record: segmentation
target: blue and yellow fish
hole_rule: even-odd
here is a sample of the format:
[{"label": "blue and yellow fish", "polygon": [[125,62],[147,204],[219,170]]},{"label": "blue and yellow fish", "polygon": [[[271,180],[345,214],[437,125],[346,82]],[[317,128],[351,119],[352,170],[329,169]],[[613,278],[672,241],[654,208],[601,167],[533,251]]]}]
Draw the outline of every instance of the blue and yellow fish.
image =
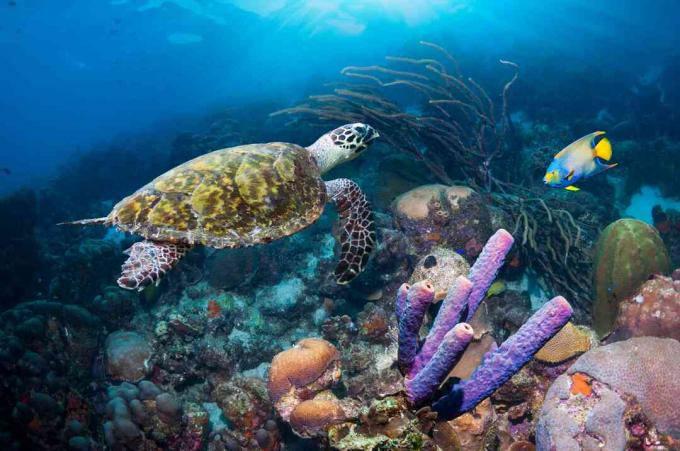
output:
[{"label": "blue and yellow fish", "polygon": [[607,163],[612,157],[612,147],[610,142],[603,131],[598,131],[583,137],[572,143],[556,154],[548,168],[543,180],[549,186],[557,188],[564,188],[571,191],[580,190],[574,184],[580,180],[590,177],[611,168],[615,167],[618,163],[611,164]]}]

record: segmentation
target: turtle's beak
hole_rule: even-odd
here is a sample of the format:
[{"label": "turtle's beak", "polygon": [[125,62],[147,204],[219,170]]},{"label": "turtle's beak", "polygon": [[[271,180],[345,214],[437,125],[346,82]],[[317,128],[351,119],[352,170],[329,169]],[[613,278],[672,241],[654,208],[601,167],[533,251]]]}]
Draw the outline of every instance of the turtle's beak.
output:
[{"label": "turtle's beak", "polygon": [[365,135],[363,139],[366,144],[370,143],[374,140],[378,138],[380,136],[378,132],[372,127],[368,125],[366,125],[366,131]]}]

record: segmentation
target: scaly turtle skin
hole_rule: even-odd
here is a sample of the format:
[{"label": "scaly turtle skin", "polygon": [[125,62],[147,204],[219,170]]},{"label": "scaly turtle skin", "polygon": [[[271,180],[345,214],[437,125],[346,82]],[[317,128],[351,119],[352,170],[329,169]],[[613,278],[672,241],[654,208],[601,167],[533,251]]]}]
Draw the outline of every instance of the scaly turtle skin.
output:
[{"label": "scaly turtle skin", "polygon": [[126,252],[129,256],[123,267],[118,283],[123,288],[140,290],[152,283],[159,283],[160,279],[193,245],[203,245],[215,248],[231,248],[266,243],[293,234],[318,220],[328,200],[336,204],[342,227],[340,236],[341,256],[335,272],[337,283],[346,284],[362,271],[374,246],[375,236],[370,205],[357,184],[347,178],[325,182],[320,176],[337,165],[357,157],[379,135],[370,126],[363,124],[349,124],[328,132],[307,148],[288,143],[253,144],[218,150],[198,157],[168,171],[119,202],[106,217],[76,221],[66,224],[103,224],[143,236],[145,240],[134,244]]}]

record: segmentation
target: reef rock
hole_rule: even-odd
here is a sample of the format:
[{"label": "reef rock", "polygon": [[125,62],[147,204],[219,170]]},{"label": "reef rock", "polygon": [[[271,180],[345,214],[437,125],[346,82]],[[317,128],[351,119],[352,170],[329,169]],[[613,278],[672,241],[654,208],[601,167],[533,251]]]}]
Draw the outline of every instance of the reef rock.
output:
[{"label": "reef rock", "polygon": [[392,207],[397,225],[411,241],[419,255],[427,251],[435,244],[440,244],[463,253],[467,259],[472,260],[479,254],[484,244],[492,234],[490,214],[481,195],[468,187],[460,186],[448,186],[436,184],[418,187],[399,196],[395,201]]},{"label": "reef rock", "polygon": [[615,343],[594,349],[581,356],[564,374],[557,378],[547,393],[538,421],[536,437],[538,450],[564,450],[595,449],[610,450],[635,449],[651,449],[668,449],[654,446],[667,446],[680,438],[680,381],[677,377],[680,371],[680,341],[650,337],[643,337]]},{"label": "reef rock", "polygon": [[146,376],[151,368],[149,363],[152,353],[151,348],[145,339],[135,332],[123,331],[118,331],[110,334],[107,338],[105,344],[106,370],[107,374],[114,380],[119,381],[137,382]]},{"label": "reef rock", "polygon": [[613,332],[610,338],[611,342],[638,336],[653,336],[680,339],[680,282],[669,277],[658,276],[644,283],[637,294],[628,298],[621,302],[619,312]]}]

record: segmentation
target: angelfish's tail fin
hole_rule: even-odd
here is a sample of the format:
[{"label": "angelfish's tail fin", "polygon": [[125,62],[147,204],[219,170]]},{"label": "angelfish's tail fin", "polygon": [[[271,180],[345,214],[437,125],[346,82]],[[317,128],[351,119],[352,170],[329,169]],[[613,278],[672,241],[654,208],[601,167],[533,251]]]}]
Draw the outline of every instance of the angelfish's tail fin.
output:
[{"label": "angelfish's tail fin", "polygon": [[67,222],[63,222],[56,224],[59,225],[83,225],[102,224],[106,224],[108,218],[106,217],[102,217],[98,218],[84,219],[80,220]]},{"label": "angelfish's tail fin", "polygon": [[611,143],[608,138],[604,136],[606,132],[598,131],[593,134],[594,136],[591,142],[591,146],[593,150],[593,156],[601,159],[605,161],[611,160],[612,154],[613,152]]}]

